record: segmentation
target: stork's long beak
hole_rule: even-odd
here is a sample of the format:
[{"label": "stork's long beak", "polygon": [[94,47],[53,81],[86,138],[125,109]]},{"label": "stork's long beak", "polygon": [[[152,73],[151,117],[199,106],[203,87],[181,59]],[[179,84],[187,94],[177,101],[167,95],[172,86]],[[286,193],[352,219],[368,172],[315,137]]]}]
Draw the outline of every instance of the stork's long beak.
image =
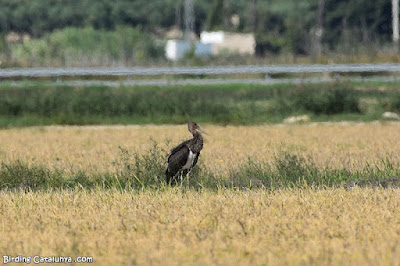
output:
[{"label": "stork's long beak", "polygon": [[205,134],[208,135],[209,135],[209,134],[199,127],[195,130],[201,131],[200,132]]}]

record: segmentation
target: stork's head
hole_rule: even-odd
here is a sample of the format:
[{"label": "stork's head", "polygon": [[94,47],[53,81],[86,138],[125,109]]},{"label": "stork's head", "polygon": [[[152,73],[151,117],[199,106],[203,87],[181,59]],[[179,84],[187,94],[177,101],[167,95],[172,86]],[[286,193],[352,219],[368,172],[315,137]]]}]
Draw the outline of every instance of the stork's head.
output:
[{"label": "stork's head", "polygon": [[205,134],[208,135],[208,133],[207,133],[197,125],[198,124],[194,122],[190,122],[189,124],[188,122],[188,130],[193,134],[197,133],[195,132],[200,132]]}]

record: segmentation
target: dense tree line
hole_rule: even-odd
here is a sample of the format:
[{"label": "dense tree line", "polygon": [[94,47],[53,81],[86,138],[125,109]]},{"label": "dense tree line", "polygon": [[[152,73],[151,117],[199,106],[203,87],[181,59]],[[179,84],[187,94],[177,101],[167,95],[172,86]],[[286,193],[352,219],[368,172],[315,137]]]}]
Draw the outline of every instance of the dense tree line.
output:
[{"label": "dense tree line", "polygon": [[[257,44],[259,53],[269,52],[276,53],[284,51],[300,54],[307,54],[311,51],[318,27],[323,27],[322,36],[320,40],[327,49],[334,49],[338,44],[357,41],[365,43],[390,41],[391,32],[391,0],[359,0],[355,1],[337,0],[280,0],[193,0],[195,17],[195,29],[197,33],[205,29],[222,29],[242,32],[251,31],[256,33]],[[40,37],[52,31],[66,27],[92,27],[96,29],[114,30],[118,25],[127,25],[141,28],[146,31],[154,32],[174,26],[184,28],[184,0],[69,0],[0,0],[0,32],[4,33],[12,31],[28,33],[34,37]],[[232,22],[232,15],[236,15],[241,19],[236,24]],[[323,3],[322,13],[317,13],[322,1]],[[318,26],[318,15],[321,19]]]}]

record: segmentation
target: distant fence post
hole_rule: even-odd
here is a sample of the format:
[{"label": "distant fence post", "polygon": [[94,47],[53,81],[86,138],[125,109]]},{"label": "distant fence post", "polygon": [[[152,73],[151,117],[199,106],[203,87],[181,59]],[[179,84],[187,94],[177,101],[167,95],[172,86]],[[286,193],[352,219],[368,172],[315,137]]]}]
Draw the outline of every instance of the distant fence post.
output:
[{"label": "distant fence post", "polygon": [[392,20],[393,36],[393,40],[396,50],[397,51],[398,51],[399,37],[399,0],[392,0]]}]

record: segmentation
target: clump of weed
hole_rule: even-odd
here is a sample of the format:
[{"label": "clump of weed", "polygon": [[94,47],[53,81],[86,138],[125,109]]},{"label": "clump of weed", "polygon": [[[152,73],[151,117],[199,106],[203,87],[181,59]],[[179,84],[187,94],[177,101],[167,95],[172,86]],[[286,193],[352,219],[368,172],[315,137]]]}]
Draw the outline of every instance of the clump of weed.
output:
[{"label": "clump of weed", "polygon": [[96,184],[92,181],[84,171],[77,171],[71,174],[66,174],[63,169],[50,169],[40,165],[30,164],[18,160],[14,162],[7,164],[3,162],[0,168],[0,189],[14,189],[33,190],[68,188],[80,187],[91,188]]},{"label": "clump of weed", "polygon": [[137,152],[132,152],[127,149],[120,146],[119,149],[119,159],[114,163],[117,167],[117,172],[115,176],[115,181],[120,188],[135,187],[141,187],[143,188],[153,186],[159,186],[165,182],[165,178],[166,160],[168,152],[157,144],[154,140],[152,140],[153,144],[151,148],[145,154],[141,155]]},{"label": "clump of weed", "polygon": [[3,189],[33,189],[40,188],[59,187],[62,182],[62,174],[58,171],[51,171],[44,167],[34,165],[30,166],[26,163],[20,161],[16,161],[9,164],[3,163],[1,164],[0,173],[0,187]]},{"label": "clump of weed", "polygon": [[228,181],[229,185],[235,187],[242,187],[251,188],[255,187],[276,188],[299,186],[303,186],[304,184],[311,185],[315,183],[320,175],[320,173],[315,165],[315,163],[300,156],[285,150],[281,150],[275,157],[274,164],[269,164],[248,158],[247,163],[241,165],[238,170],[231,172]]},{"label": "clump of weed", "polygon": [[380,164],[376,164],[372,165],[368,164],[363,170],[358,172],[354,174],[355,178],[346,181],[344,185],[347,187],[352,187],[356,186],[365,187],[400,187],[400,166],[398,162],[393,162],[390,158],[382,158]]},{"label": "clump of weed", "polygon": [[314,182],[319,173],[314,163],[309,157],[307,161],[306,158],[300,156],[287,151],[281,150],[275,157],[275,166],[277,170],[277,175],[281,182],[285,184],[297,184],[303,181],[307,182],[309,184]]},{"label": "clump of weed", "polygon": [[280,150],[275,156],[274,162],[271,164],[249,158],[246,163],[242,163],[237,170],[232,170],[227,179],[223,182],[223,186],[227,187],[244,188],[255,188],[260,187],[270,189],[293,187],[308,187],[312,186],[321,187],[333,186],[347,181],[356,179],[358,175],[345,169],[340,169],[318,168],[312,159],[286,150]]},{"label": "clump of weed", "polygon": [[270,188],[275,186],[274,181],[274,176],[270,166],[266,163],[255,160],[248,158],[247,162],[240,165],[238,169],[230,172],[227,180],[224,180],[223,177],[221,179],[225,181],[222,185],[226,187],[243,188],[248,188],[265,187]]}]

